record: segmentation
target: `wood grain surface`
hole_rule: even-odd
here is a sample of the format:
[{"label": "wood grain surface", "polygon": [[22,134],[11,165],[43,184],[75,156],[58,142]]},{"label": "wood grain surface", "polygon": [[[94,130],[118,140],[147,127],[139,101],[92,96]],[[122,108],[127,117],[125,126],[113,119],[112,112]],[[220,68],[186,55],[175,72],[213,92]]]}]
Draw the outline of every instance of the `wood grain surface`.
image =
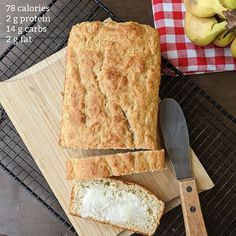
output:
[{"label": "wood grain surface", "polygon": [[[71,183],[66,180],[66,170],[65,163],[68,157],[82,157],[112,152],[108,150],[104,151],[99,150],[89,151],[82,150],[76,151],[63,149],[58,144],[60,125],[62,101],[61,91],[63,90],[65,57],[66,49],[63,49],[50,57],[13,78],[4,82],[0,83],[0,101],[17,130],[49,184],[57,198],[79,235],[84,236],[101,235],[116,235],[122,231],[116,228],[69,215],[68,210],[68,206],[70,197]],[[177,198],[179,194],[174,173],[168,160],[166,163],[166,170],[162,172],[152,172],[122,176],[122,179],[133,181],[142,185],[149,189],[167,203],[172,200]],[[206,172],[194,154],[192,152],[193,164],[193,171],[197,181],[199,189],[202,190],[211,188],[213,184]]]},{"label": "wood grain surface", "polygon": [[197,190],[196,183],[194,178],[190,179],[185,179],[178,181],[182,209],[183,213],[185,226],[186,236],[207,236],[207,233],[201,209],[201,207]]}]

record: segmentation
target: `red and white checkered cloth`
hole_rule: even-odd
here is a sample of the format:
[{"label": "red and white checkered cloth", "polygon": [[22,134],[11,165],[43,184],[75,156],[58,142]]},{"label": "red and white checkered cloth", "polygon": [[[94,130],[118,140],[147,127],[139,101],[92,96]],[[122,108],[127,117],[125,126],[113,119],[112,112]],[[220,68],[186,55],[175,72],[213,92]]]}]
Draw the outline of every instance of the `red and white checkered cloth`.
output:
[{"label": "red and white checkered cloth", "polygon": [[166,58],[175,66],[181,71],[186,74],[202,73],[207,72],[218,72],[223,71],[236,70],[236,60],[231,55],[230,48],[221,48],[217,47],[212,44],[204,47],[195,46],[187,37],[184,32],[184,19],[185,7],[182,0],[152,0],[154,17],[155,27],[159,31],[160,35],[161,47],[162,55]]}]

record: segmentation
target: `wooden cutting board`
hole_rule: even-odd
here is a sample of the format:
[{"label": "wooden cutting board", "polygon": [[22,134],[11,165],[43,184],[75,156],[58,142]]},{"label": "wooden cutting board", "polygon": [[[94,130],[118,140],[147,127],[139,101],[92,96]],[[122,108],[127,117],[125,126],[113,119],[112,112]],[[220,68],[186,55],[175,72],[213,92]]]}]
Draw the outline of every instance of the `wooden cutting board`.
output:
[{"label": "wooden cutting board", "polygon": [[[58,144],[60,125],[62,99],[61,92],[63,90],[64,74],[65,49],[64,49],[55,54],[11,79],[0,83],[0,101],[33,157],[67,215],[76,230],[80,236],[111,236],[116,235],[122,231],[118,228],[68,215],[68,207],[72,183],[66,180],[65,165],[66,159],[70,157],[83,157],[87,155],[106,153],[101,151],[74,151],[62,149]],[[179,204],[179,195],[175,177],[170,163],[166,161],[166,170],[162,172],[153,172],[140,174],[128,175],[121,178],[130,180],[141,184],[149,189],[166,203],[166,211],[171,209]],[[194,153],[192,151],[193,171],[196,178],[198,187],[200,191],[204,191],[213,187],[213,183]]]}]

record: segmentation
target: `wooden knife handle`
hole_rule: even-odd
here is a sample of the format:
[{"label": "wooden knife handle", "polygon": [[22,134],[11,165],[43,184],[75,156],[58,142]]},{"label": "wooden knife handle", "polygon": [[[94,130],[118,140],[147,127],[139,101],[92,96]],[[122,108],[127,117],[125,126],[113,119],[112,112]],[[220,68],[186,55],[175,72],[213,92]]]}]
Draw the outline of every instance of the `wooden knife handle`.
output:
[{"label": "wooden knife handle", "polygon": [[179,187],[181,202],[184,220],[186,233],[186,236],[207,236],[207,233],[204,221],[202,214],[199,198],[196,186],[195,179],[187,179],[179,181]]}]

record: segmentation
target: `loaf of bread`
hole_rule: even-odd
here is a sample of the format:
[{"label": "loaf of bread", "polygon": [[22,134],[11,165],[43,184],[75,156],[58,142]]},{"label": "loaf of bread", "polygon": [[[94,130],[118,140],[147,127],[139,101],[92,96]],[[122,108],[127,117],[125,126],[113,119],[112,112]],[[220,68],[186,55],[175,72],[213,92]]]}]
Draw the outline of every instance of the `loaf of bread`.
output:
[{"label": "loaf of bread", "polygon": [[158,32],[152,27],[133,22],[119,23],[113,21],[109,22],[97,22],[83,22],[73,27],[70,33],[67,50],[66,63],[66,73],[64,87],[63,112],[61,124],[60,145],[67,148],[82,149],[157,149],[158,145],[156,128],[157,129],[158,98],[160,79],[160,45]]},{"label": "loaf of bread", "polygon": [[121,181],[107,178],[108,179],[84,180],[77,181],[72,190],[70,205],[70,214],[84,218],[95,220],[103,223],[107,223],[118,227],[126,229],[146,235],[150,235],[154,234],[164,210],[164,203],[146,189],[134,183],[125,183]]},{"label": "loaf of bread", "polygon": [[140,151],[123,153],[107,155],[81,158],[71,158],[67,160],[67,179],[76,179],[78,180],[83,179],[102,178],[112,176],[119,176],[128,174],[145,172],[149,171],[162,170],[164,169],[164,149],[159,151]]}]

